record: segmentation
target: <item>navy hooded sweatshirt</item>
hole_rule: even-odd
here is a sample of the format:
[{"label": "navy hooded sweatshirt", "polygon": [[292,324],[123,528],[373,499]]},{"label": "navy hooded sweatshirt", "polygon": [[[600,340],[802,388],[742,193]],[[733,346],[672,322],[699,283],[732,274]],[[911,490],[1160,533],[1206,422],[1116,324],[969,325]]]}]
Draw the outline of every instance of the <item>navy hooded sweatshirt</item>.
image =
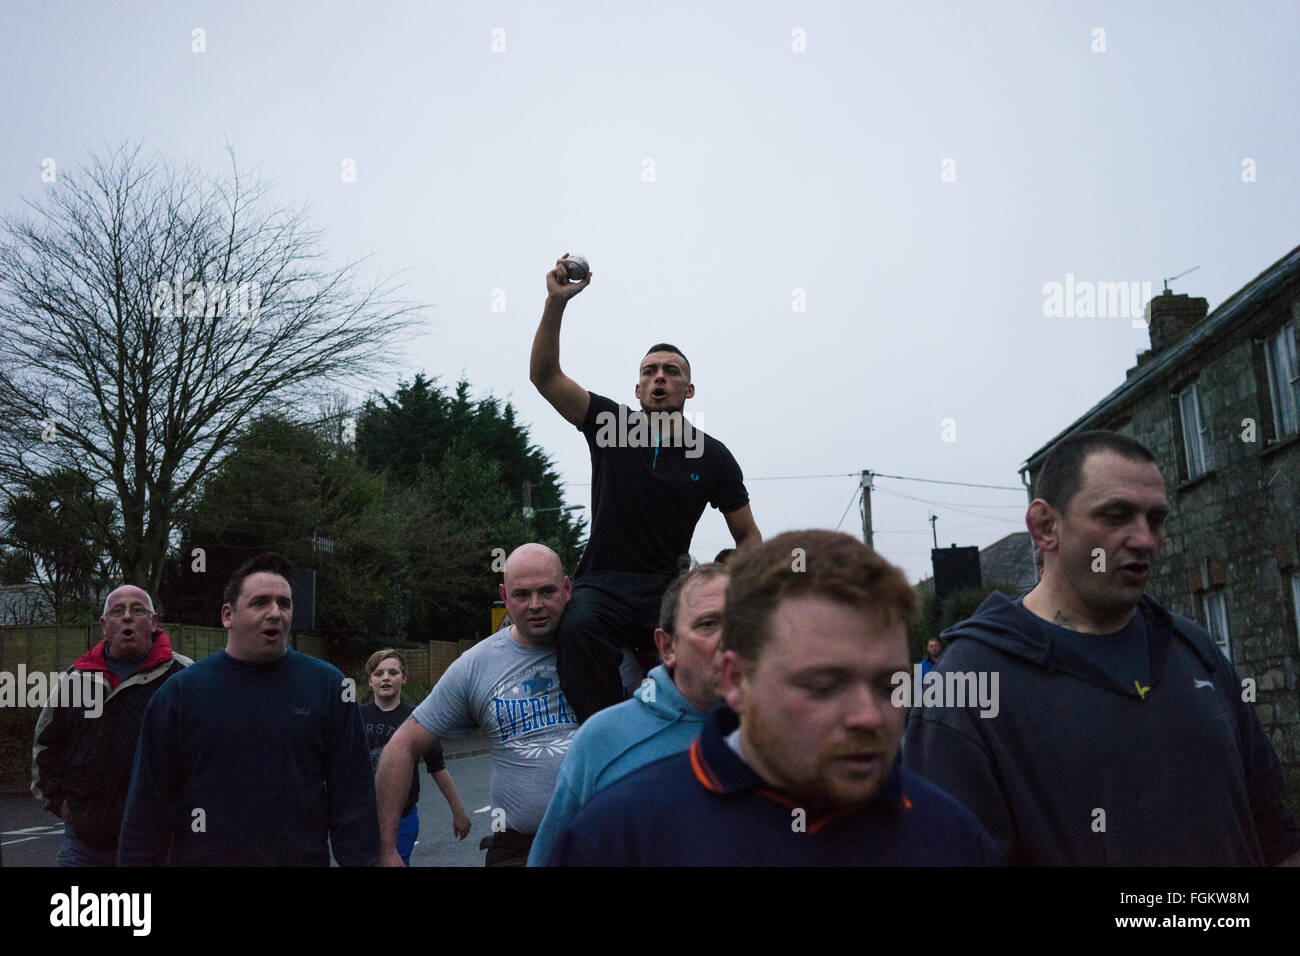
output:
[{"label": "navy hooded sweatshirt", "polygon": [[1259,723],[1249,691],[1204,629],[1143,596],[1133,622],[1117,635],[1091,635],[1066,630],[1036,617],[1017,602],[995,591],[971,618],[943,632],[950,644],[934,673],[997,672],[1000,697],[995,715],[982,717],[976,707],[915,707],[909,716],[903,762],[969,807],[1006,850],[1012,865],[1272,865],[1300,849],[1300,828],[1283,800],[1283,779],[1278,760]]}]

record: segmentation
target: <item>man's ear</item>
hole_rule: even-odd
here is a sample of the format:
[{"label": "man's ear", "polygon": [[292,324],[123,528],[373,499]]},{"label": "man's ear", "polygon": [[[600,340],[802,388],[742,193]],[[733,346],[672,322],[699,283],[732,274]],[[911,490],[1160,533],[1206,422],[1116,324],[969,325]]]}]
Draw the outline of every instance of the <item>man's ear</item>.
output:
[{"label": "man's ear", "polygon": [[689,383],[685,393],[685,398],[688,399],[693,398],[695,391],[695,387],[693,383]]},{"label": "man's ear", "polygon": [[730,708],[739,714],[744,713],[746,700],[749,691],[746,663],[734,650],[728,650],[723,653],[721,668],[720,692]]},{"label": "man's ear", "polygon": [[231,604],[224,603],[221,610],[222,623],[223,627],[228,628],[230,627],[233,621],[233,608]]},{"label": "man's ear", "polygon": [[675,655],[673,647],[673,638],[663,628],[656,628],[653,637],[661,659],[665,667],[671,670],[675,667]]},{"label": "man's ear", "polygon": [[1036,548],[1044,552],[1056,550],[1058,544],[1060,516],[1059,512],[1043,499],[1036,498],[1030,504],[1025,518],[1026,526]]}]

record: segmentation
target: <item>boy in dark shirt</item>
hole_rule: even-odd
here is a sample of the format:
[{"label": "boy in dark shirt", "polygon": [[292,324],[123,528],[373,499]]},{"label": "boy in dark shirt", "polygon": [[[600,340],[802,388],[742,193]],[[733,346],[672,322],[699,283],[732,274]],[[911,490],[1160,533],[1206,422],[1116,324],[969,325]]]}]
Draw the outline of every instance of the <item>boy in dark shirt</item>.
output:
[{"label": "boy in dark shirt", "polygon": [[[413,706],[401,701],[402,688],[406,681],[406,667],[404,659],[398,651],[388,648],[373,653],[365,664],[374,700],[361,706],[373,774],[385,744],[412,712]],[[470,822],[451,777],[445,766],[441,743],[436,741],[424,756],[429,773],[437,784],[453,813],[453,830],[459,839],[464,839],[470,828]],[[397,849],[407,867],[419,832],[418,800],[419,794],[418,774],[413,774],[410,790],[399,826]]]}]

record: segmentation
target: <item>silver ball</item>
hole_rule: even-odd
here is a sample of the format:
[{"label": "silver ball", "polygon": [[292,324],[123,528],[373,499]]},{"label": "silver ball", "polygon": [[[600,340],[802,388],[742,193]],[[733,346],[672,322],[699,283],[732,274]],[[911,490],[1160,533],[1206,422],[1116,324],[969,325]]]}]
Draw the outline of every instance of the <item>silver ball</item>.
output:
[{"label": "silver ball", "polygon": [[578,256],[571,255],[568,259],[564,260],[569,281],[582,281],[589,275],[589,265],[587,261],[583,256],[577,255]]}]

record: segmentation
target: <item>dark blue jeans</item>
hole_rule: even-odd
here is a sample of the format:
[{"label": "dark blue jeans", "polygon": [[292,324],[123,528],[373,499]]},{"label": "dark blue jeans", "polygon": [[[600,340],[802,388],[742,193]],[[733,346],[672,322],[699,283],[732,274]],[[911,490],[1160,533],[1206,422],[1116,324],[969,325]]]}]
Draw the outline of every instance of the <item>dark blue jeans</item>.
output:
[{"label": "dark blue jeans", "polygon": [[412,808],[411,812],[400,820],[396,844],[399,855],[406,866],[410,867],[410,858],[418,836],[419,824],[418,806]]}]

